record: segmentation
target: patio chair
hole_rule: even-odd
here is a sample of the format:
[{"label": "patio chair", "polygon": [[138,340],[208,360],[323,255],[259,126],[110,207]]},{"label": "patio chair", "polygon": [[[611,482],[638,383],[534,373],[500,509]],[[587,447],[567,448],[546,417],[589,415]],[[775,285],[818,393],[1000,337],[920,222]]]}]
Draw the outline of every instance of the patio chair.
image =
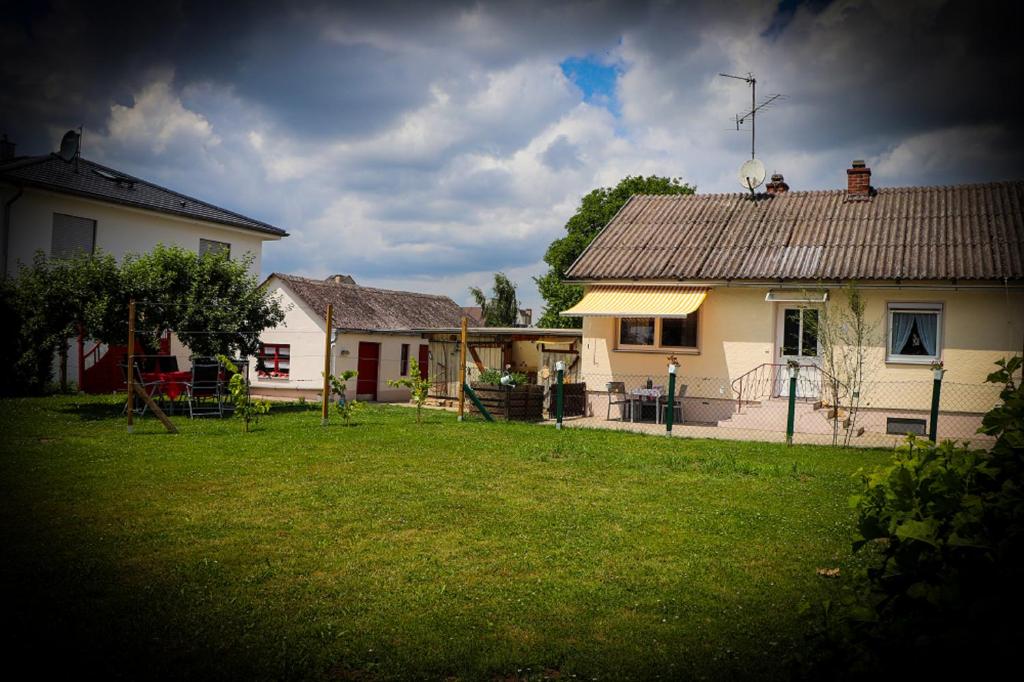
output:
[{"label": "patio chair", "polygon": [[156,357],[156,370],[160,372],[175,372],[179,371],[178,358],[173,355],[161,355]]},{"label": "patio chair", "polygon": [[625,421],[627,411],[631,413],[632,399],[627,393],[624,382],[608,382],[606,386],[607,390],[608,404],[606,420],[610,420],[611,406],[616,405],[621,406],[619,421]]},{"label": "patio chair", "polygon": [[[153,397],[158,391],[160,387],[160,382],[145,382],[142,376],[141,363],[137,357],[134,366],[134,383],[140,385],[149,397]],[[140,398],[136,397],[135,404],[135,413],[140,416],[144,415],[148,407],[148,403]],[[118,363],[126,390],[128,385],[128,363],[126,358],[125,361]],[[128,402],[127,399],[122,410],[122,414],[127,414]]]},{"label": "patio chair", "polygon": [[[683,384],[678,386],[677,387],[677,394],[674,399],[674,423],[678,424],[682,424],[684,420],[683,401],[687,391],[687,385]],[[662,409],[663,409],[663,423],[668,412],[667,397],[666,398],[666,402]]]},{"label": "patio chair", "polygon": [[222,366],[216,358],[194,357],[192,364],[192,374],[191,381],[186,387],[190,418],[197,416],[212,415],[223,416],[224,374]]}]

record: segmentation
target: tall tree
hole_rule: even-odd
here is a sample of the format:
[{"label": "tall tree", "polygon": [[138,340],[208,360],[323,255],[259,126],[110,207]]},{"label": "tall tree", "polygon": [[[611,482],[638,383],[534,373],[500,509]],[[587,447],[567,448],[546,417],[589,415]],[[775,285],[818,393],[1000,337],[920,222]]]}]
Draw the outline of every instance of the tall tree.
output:
[{"label": "tall tree", "polygon": [[539,322],[540,327],[579,327],[581,323],[578,318],[561,318],[559,313],[575,305],[582,296],[582,287],[564,283],[565,274],[568,269],[631,196],[636,194],[655,195],[677,195],[694,194],[695,188],[678,179],[652,175],[647,177],[639,176],[627,176],[613,188],[597,188],[583,197],[578,210],[565,225],[567,236],[554,240],[543,258],[549,266],[548,272],[535,280],[539,291],[546,304]]},{"label": "tall tree", "polygon": [[476,287],[470,287],[469,290],[481,309],[484,325],[488,327],[511,327],[517,325],[519,312],[519,303],[516,293],[517,286],[511,282],[504,273],[499,272],[494,274],[493,298],[488,299],[482,290]]},{"label": "tall tree", "polygon": [[136,328],[142,341],[155,341],[164,331],[173,331],[196,355],[211,356],[238,353],[244,356],[257,355],[259,336],[265,328],[274,327],[285,318],[279,300],[272,297],[250,272],[251,255],[239,260],[231,260],[226,252],[209,252],[201,256],[179,247],[157,246],[154,250],[141,256],[127,258],[122,266],[121,289],[117,297],[121,304],[107,312],[107,317],[95,323],[96,337],[109,343],[127,342],[127,301],[133,297],[138,302]]},{"label": "tall tree", "polygon": [[26,344],[50,350],[56,349],[59,359],[59,378],[61,391],[67,391],[68,339],[88,330],[91,320],[107,305],[112,288],[116,288],[118,277],[118,265],[112,256],[100,253],[93,255],[82,252],[66,258],[48,258],[41,252],[37,252],[31,266],[22,268],[14,282],[22,313],[19,332]]}]

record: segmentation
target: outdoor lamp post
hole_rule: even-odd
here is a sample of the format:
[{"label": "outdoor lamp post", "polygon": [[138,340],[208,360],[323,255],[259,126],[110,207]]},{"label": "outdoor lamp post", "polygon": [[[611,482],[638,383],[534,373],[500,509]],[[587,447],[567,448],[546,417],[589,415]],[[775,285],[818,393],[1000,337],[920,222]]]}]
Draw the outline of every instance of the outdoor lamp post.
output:
[{"label": "outdoor lamp post", "polygon": [[674,416],[675,388],[677,365],[673,362],[668,363],[668,372],[669,376],[668,383],[668,392],[666,404],[665,424],[666,426],[666,435],[671,437]]},{"label": "outdoor lamp post", "polygon": [[560,430],[562,428],[563,412],[563,386],[565,365],[564,361],[558,360],[555,364],[557,385],[556,386],[556,429]]},{"label": "outdoor lamp post", "polygon": [[787,445],[792,445],[794,429],[795,415],[795,404],[797,380],[799,372],[799,364],[793,363],[788,365],[789,387],[789,394],[786,436]]}]

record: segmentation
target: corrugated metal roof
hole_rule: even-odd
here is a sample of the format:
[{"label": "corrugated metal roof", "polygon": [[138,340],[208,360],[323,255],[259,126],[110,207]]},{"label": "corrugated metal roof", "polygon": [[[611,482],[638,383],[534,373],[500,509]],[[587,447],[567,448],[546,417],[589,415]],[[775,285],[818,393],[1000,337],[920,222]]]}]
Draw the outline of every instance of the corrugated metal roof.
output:
[{"label": "corrugated metal roof", "polygon": [[288,236],[285,230],[140,179],[82,158],[69,162],[53,153],[45,156],[29,157],[0,165],[0,180],[20,186],[27,186],[189,218],[247,229],[279,237]]},{"label": "corrugated metal roof", "polygon": [[570,280],[720,280],[724,279],[873,280],[1024,280],[1024,180],[970,185],[878,189],[870,198],[848,199],[845,190],[790,192],[777,195],[719,194],[633,197],[567,272]]},{"label": "corrugated metal roof", "polygon": [[333,304],[333,326],[337,329],[377,331],[416,330],[431,328],[446,328],[457,327],[461,324],[462,310],[453,300],[444,296],[375,288],[336,282],[332,280],[320,280],[273,272],[267,280],[276,277],[285,284],[322,319],[326,317],[327,303]]}]

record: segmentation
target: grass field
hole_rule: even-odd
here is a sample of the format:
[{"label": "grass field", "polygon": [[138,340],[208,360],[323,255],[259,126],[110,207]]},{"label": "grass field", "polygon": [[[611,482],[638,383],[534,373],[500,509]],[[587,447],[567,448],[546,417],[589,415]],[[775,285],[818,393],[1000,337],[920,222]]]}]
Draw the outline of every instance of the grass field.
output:
[{"label": "grass field", "polygon": [[319,412],[302,406],[279,407],[246,436],[236,420],[176,420],[182,433],[171,437],[149,416],[126,435],[119,404],[108,398],[65,397],[0,401],[0,532],[4,555],[2,579],[13,660],[30,655],[38,672],[60,669],[137,679],[141,677],[381,679],[538,679],[548,676],[602,679],[786,677],[785,663],[806,628],[797,608],[827,598],[835,584],[815,574],[818,567],[850,567],[851,512],[847,503],[858,467],[885,462],[886,452],[679,439],[517,424],[457,423],[450,413],[428,411],[421,426],[407,407],[371,407],[354,427],[319,426]]}]

